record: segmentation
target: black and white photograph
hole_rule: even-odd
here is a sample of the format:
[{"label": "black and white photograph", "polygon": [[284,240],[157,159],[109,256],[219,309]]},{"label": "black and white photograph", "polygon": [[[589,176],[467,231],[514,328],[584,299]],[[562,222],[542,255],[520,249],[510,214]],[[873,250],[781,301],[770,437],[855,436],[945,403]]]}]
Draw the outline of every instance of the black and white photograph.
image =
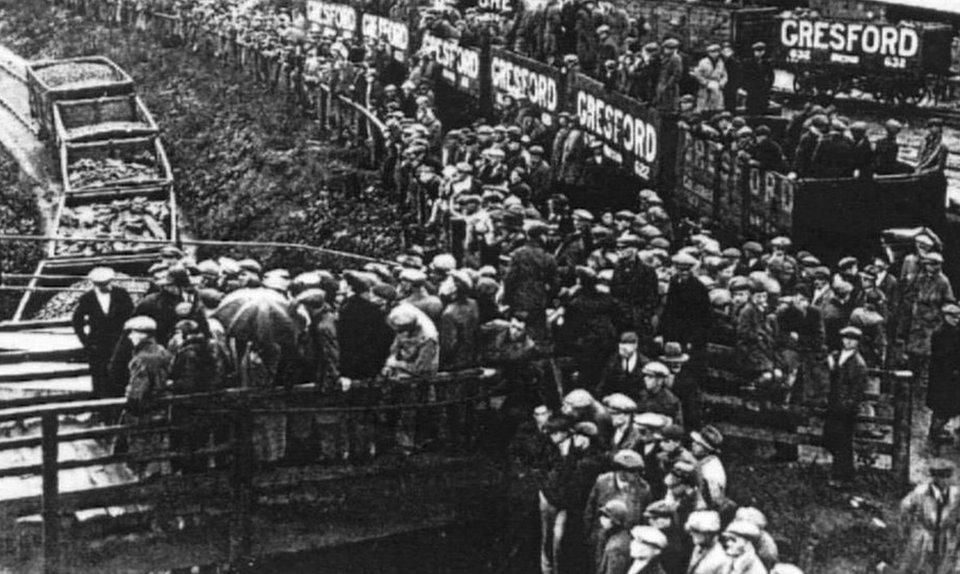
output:
[{"label": "black and white photograph", "polygon": [[960,161],[960,0],[0,0],[0,574],[960,574],[960,301]]}]

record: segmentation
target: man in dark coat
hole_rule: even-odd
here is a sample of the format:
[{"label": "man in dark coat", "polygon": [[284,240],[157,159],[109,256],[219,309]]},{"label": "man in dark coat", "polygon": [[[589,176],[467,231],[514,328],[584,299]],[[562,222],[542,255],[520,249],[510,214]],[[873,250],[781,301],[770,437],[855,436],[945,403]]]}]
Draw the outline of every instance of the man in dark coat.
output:
[{"label": "man in dark coat", "polygon": [[[157,324],[155,336],[157,342],[162,345],[166,345],[173,333],[175,324],[181,319],[188,318],[196,321],[204,334],[209,335],[209,328],[199,300],[195,295],[186,270],[182,268],[171,268],[158,284],[160,290],[143,298],[135,308],[134,314],[148,316],[155,320]],[[188,303],[192,309],[185,315],[178,315],[177,308],[182,303]]]},{"label": "man in dark coat", "polygon": [[350,292],[341,306],[337,328],[340,351],[340,371],[341,381],[376,377],[384,364],[393,340],[393,334],[386,322],[386,316],[379,306],[370,300],[371,278],[362,272],[346,271],[344,277]]},{"label": "man in dark coat", "polygon": [[727,82],[723,87],[724,108],[728,111],[732,113],[736,111],[738,96],[738,91],[741,86],[742,80],[742,64],[739,58],[735,54],[732,44],[728,41],[722,43],[722,57],[728,78]]},{"label": "man in dark coat", "polygon": [[816,115],[810,119],[810,124],[808,128],[799,138],[794,156],[792,168],[799,178],[804,178],[815,177],[815,171],[813,161],[814,155],[818,148],[820,141],[826,136],[824,135],[829,128],[829,122],[825,115]]},{"label": "man in dark coat", "polygon": [[942,306],[943,323],[931,336],[931,353],[926,404],[932,411],[929,439],[933,445],[942,433],[945,425],[951,418],[960,415],[960,306],[952,301]]},{"label": "man in dark coat", "polygon": [[875,161],[874,154],[874,150],[870,141],[866,134],[867,126],[865,122],[857,121],[850,125],[850,131],[853,137],[853,142],[850,155],[855,177],[863,179],[870,179],[873,177]]},{"label": "man in dark coat", "polygon": [[774,81],[774,68],[772,63],[766,55],[766,43],[757,41],[753,46],[753,56],[745,60],[742,64],[742,80],[744,89],[746,93],[746,114],[751,115],[762,115],[766,113],[770,96]]},{"label": "man in dark coat", "polygon": [[549,341],[549,333],[547,327],[546,310],[551,304],[558,286],[557,265],[555,258],[542,248],[549,228],[544,225],[532,225],[527,232],[527,244],[515,250],[510,257],[510,263],[503,279],[503,303],[509,306],[513,312],[527,312],[527,331],[537,344],[542,345]]},{"label": "man in dark coat", "polygon": [[664,341],[676,341],[681,343],[685,352],[698,352],[704,348],[710,325],[711,310],[708,292],[702,282],[693,275],[692,271],[698,260],[686,253],[679,253],[672,258],[678,272],[670,281],[665,304],[660,323],[660,334]]},{"label": "man in dark coat", "polygon": [[565,309],[564,323],[565,339],[572,343],[579,369],[578,386],[594,391],[599,384],[602,372],[608,358],[612,353],[621,319],[618,308],[609,294],[600,292],[597,288],[597,274],[591,267],[579,266],[576,270],[578,281],[578,290]]},{"label": "man in dark coat", "polygon": [[853,144],[844,134],[844,125],[838,122],[834,122],[830,126],[829,131],[819,142],[812,155],[812,177],[819,178],[844,178],[851,177],[854,171],[853,160]]},{"label": "man in dark coat", "polygon": [[461,270],[450,271],[446,286],[441,284],[441,294],[445,295],[447,290],[453,290],[449,295],[451,300],[446,306],[441,316],[439,328],[440,344],[440,370],[451,371],[473,368],[477,365],[479,326],[479,314],[476,301],[468,296],[473,286],[473,281],[467,273]]},{"label": "man in dark coat", "polygon": [[108,369],[110,360],[122,332],[124,323],[131,315],[134,307],[129,294],[122,288],[111,284],[115,274],[111,268],[99,267],[91,271],[89,278],[95,287],[81,296],[72,318],[72,326],[87,354],[94,396],[98,399],[123,396],[124,386],[111,385]]},{"label": "man in dark coat", "polygon": [[650,321],[659,303],[658,280],[655,270],[640,258],[638,248],[640,244],[640,238],[632,233],[628,233],[617,238],[618,258],[610,285],[610,291],[625,317],[630,323],[630,328],[635,329],[644,342],[648,342],[653,336],[653,329]]},{"label": "man in dark coat", "polygon": [[604,397],[616,393],[620,393],[634,400],[639,399],[643,386],[643,379],[642,368],[649,360],[638,352],[639,339],[636,332],[628,331],[621,334],[617,354],[609,359],[597,387],[597,397]]},{"label": "man in dark coat", "polygon": [[843,348],[827,357],[830,370],[830,388],[827,412],[823,435],[824,445],[833,455],[832,471],[833,479],[846,482],[853,479],[855,472],[855,465],[853,444],[856,421],[867,384],[867,366],[858,350],[859,341],[862,335],[861,331],[855,327],[846,327],[840,331]]},{"label": "man in dark coat", "polygon": [[876,174],[881,175],[903,174],[910,173],[914,170],[910,166],[899,161],[899,150],[900,146],[897,140],[898,135],[902,129],[902,124],[894,119],[890,119],[885,122],[885,128],[886,132],[885,136],[876,143],[874,157]]},{"label": "man in dark coat", "polygon": [[771,132],[769,127],[765,125],[761,125],[756,128],[755,133],[757,141],[752,153],[752,158],[759,163],[762,170],[773,171],[784,174],[788,172],[788,167],[782,150],[779,144],[771,138]]}]

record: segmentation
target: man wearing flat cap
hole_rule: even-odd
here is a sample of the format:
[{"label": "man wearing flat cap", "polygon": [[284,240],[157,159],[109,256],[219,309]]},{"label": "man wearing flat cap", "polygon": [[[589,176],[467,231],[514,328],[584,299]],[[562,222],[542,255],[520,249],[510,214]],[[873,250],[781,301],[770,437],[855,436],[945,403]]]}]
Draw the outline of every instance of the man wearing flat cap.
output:
[{"label": "man wearing flat cap", "polygon": [[767,55],[766,46],[764,42],[755,42],[752,47],[752,56],[743,60],[741,69],[743,86],[746,93],[746,115],[766,115],[774,80],[774,67]]},{"label": "man wearing flat cap", "polygon": [[[129,371],[129,379],[125,391],[127,405],[123,415],[123,421],[128,424],[161,423],[166,420],[167,407],[154,405],[154,401],[166,392],[165,386],[170,377],[174,357],[154,338],[159,324],[152,318],[144,315],[136,315],[128,320],[124,326],[132,351],[128,367]],[[164,439],[161,434],[152,435],[133,435],[128,438],[128,452],[133,455],[155,453]],[[142,480],[163,472],[166,467],[164,463],[154,462],[132,464],[131,468],[137,473]]]},{"label": "man wearing flat cap", "polygon": [[874,155],[875,163],[875,171],[877,175],[882,175],[905,174],[913,172],[913,168],[906,164],[900,162],[899,157],[900,145],[897,138],[903,127],[899,121],[891,118],[886,121],[884,125],[885,131],[884,137],[876,142]]},{"label": "man wearing flat cap", "polygon": [[953,288],[950,281],[942,271],[943,257],[940,253],[931,250],[920,256],[919,271],[913,278],[905,283],[902,292],[903,318],[905,325],[901,327],[900,336],[905,337],[905,349],[909,357],[911,370],[922,375],[927,372],[930,356],[930,343],[932,335],[942,323],[942,307],[946,302],[955,300]]},{"label": "man wearing flat cap", "polygon": [[766,574],[767,570],[758,556],[755,547],[761,535],[759,528],[751,522],[735,520],[728,525],[720,538],[730,562],[727,572],[734,572],[738,574]]},{"label": "man wearing flat cap", "polygon": [[622,324],[619,310],[611,296],[597,288],[598,279],[597,274],[592,268],[580,265],[576,267],[577,284],[579,288],[564,308],[564,321],[562,329],[562,336],[570,345],[579,371],[578,386],[592,390],[597,390],[605,366],[615,347],[618,329]]},{"label": "man wearing flat cap", "polygon": [[[196,296],[196,290],[191,282],[187,270],[181,266],[176,266],[169,269],[158,285],[159,290],[146,296],[139,302],[134,311],[134,315],[145,315],[154,319],[157,324],[155,336],[158,343],[166,345],[173,333],[173,329],[177,321],[183,318],[188,318],[197,322],[205,335],[209,336],[209,328],[199,300]],[[176,307],[182,303],[190,304],[191,310],[187,316],[177,316]]]},{"label": "man wearing flat cap", "polygon": [[661,564],[661,556],[668,547],[667,537],[658,529],[648,526],[635,526],[631,531],[633,539],[630,549],[630,555],[633,561],[626,573],[631,574],[664,574],[665,570]]},{"label": "man wearing flat cap", "polygon": [[527,329],[530,336],[539,346],[543,347],[549,344],[550,336],[547,324],[546,309],[551,306],[559,286],[558,269],[556,259],[544,249],[549,229],[545,225],[539,224],[530,227],[526,232],[526,243],[512,253],[504,276],[502,302],[515,312],[525,312],[527,316]]},{"label": "man wearing flat cap", "polygon": [[106,267],[97,267],[92,270],[88,277],[94,287],[81,296],[72,316],[72,326],[86,353],[89,366],[94,397],[99,399],[123,396],[124,387],[110,384],[109,363],[123,330],[123,325],[133,312],[134,305],[128,292],[121,287],[113,285],[114,271]]},{"label": "man wearing flat cap", "polygon": [[706,54],[690,72],[700,86],[697,98],[697,110],[701,112],[711,112],[724,109],[724,89],[728,81],[728,77],[725,63],[721,55],[721,48],[719,44],[710,44],[706,50]]},{"label": "man wearing flat cap", "polygon": [[369,379],[377,376],[386,360],[393,338],[392,331],[386,322],[386,313],[375,303],[371,300],[371,291],[374,281],[366,272],[347,270],[343,274],[342,288],[346,295],[340,307],[337,324],[337,330],[340,352],[340,384],[348,390],[354,379]]},{"label": "man wearing flat cap", "polygon": [[941,307],[943,322],[931,337],[931,351],[926,404],[932,411],[931,424],[928,437],[932,445],[938,444],[945,425],[951,418],[960,415],[960,305],[950,300]]},{"label": "man wearing flat cap", "polygon": [[856,327],[848,326],[840,330],[842,349],[831,354],[828,358],[828,366],[830,370],[830,386],[827,411],[823,434],[824,447],[833,455],[832,472],[833,481],[848,482],[854,478],[855,466],[853,444],[856,421],[867,384],[867,365],[857,349],[863,333]]},{"label": "man wearing flat cap", "polygon": [[729,560],[719,540],[719,536],[721,529],[721,517],[715,510],[698,510],[690,514],[685,525],[685,529],[690,535],[694,546],[686,572],[690,574],[726,574]]},{"label": "man wearing flat cap", "polygon": [[660,302],[659,283],[656,271],[641,258],[639,247],[641,239],[631,233],[620,236],[617,240],[618,256],[610,286],[610,292],[619,307],[624,318],[629,321],[629,328],[636,331],[638,338],[642,338],[645,344],[652,340],[654,334],[651,319],[655,314]]},{"label": "man wearing flat cap", "polygon": [[921,482],[903,498],[900,504],[900,516],[906,544],[899,556],[899,573],[938,573],[955,572],[958,558],[960,515],[960,488],[954,482],[955,464],[948,459],[934,458],[929,461],[927,471],[929,479]]},{"label": "man wearing flat cap", "polygon": [[660,321],[660,334],[662,341],[675,341],[681,343],[683,351],[697,358],[704,349],[711,320],[709,295],[706,287],[693,273],[698,261],[687,253],[679,253],[672,259],[677,272],[670,280],[665,303]]},{"label": "man wearing flat cap", "polygon": [[628,528],[641,522],[643,512],[650,501],[650,487],[640,475],[643,468],[643,457],[636,451],[626,449],[615,451],[612,457],[613,470],[599,475],[591,489],[583,515],[584,531],[595,547],[600,544],[599,533],[600,510],[611,500],[621,500],[627,507],[627,522]]},{"label": "man wearing flat cap", "polygon": [[659,110],[666,112],[676,112],[679,106],[680,90],[680,84],[683,74],[683,61],[678,52],[681,43],[675,38],[667,38],[662,43],[662,52],[659,62],[659,74],[657,80],[656,91],[654,103]]},{"label": "man wearing flat cap", "polygon": [[917,173],[928,171],[934,171],[942,173],[945,168],[947,158],[949,153],[942,140],[943,130],[943,119],[934,117],[927,120],[927,133],[924,139],[924,142],[919,154],[918,164],[916,168]]}]

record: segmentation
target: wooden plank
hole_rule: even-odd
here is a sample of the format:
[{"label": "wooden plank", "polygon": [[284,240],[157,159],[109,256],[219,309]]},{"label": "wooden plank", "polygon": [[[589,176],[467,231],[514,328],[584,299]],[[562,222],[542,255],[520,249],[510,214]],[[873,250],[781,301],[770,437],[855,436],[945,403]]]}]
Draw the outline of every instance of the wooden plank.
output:
[{"label": "wooden plank", "polygon": [[43,569],[45,574],[55,574],[59,572],[60,566],[60,516],[59,493],[59,476],[58,467],[59,443],[57,439],[59,423],[58,416],[54,413],[46,413],[42,419],[42,456],[43,460],[42,483],[43,553]]}]

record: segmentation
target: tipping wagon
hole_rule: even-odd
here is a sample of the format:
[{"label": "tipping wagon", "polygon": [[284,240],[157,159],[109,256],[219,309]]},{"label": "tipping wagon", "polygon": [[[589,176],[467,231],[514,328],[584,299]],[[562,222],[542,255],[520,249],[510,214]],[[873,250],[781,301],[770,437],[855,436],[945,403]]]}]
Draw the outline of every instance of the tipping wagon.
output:
[{"label": "tipping wagon", "polygon": [[65,100],[75,100],[132,94],[134,90],[134,82],[130,76],[116,64],[107,58],[100,56],[94,56],[59,60],[51,60],[34,62],[27,65],[26,72],[31,117],[37,118],[41,137],[46,137],[54,133],[54,102]]},{"label": "tipping wagon", "polygon": [[172,171],[165,151],[159,139],[154,136],[79,143],[66,142],[61,145],[60,167],[64,190],[67,195],[104,197],[111,196],[137,195],[158,188],[171,190],[173,182]]},{"label": "tipping wagon", "polygon": [[75,100],[54,101],[53,106],[53,143],[58,149],[64,143],[78,143],[123,138],[151,137],[158,135],[159,129],[152,115],[137,95],[127,95]]}]

